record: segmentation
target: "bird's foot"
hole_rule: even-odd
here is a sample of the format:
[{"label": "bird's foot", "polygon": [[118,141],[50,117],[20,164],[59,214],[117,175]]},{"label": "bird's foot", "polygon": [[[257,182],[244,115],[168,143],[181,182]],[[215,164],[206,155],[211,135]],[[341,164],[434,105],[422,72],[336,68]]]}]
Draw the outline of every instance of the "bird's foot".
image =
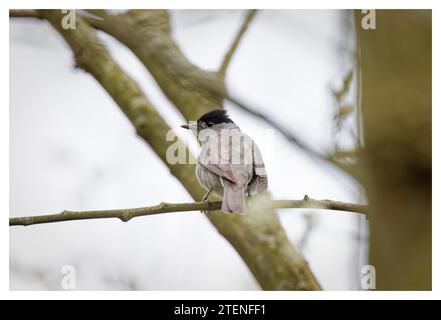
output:
[{"label": "bird's foot", "polygon": [[[208,198],[213,189],[210,189],[205,195],[202,200],[204,203],[208,203],[208,201],[209,203]],[[203,213],[207,214],[208,212],[208,210],[201,210],[201,213]]]}]

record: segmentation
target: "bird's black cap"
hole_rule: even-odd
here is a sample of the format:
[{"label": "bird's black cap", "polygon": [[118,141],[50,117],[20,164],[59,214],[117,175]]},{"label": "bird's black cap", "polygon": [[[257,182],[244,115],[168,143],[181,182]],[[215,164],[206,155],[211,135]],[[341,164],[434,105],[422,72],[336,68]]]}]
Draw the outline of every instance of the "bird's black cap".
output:
[{"label": "bird's black cap", "polygon": [[233,123],[233,122],[229,117],[227,114],[226,110],[219,109],[215,109],[201,116],[198,120],[198,122],[203,122],[207,124],[209,126],[222,123]]}]

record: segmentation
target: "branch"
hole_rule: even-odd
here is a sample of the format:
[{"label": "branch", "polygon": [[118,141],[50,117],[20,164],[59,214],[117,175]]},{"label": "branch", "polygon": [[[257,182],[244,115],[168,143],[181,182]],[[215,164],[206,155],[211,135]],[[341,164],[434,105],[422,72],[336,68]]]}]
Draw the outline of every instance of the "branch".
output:
[{"label": "branch", "polygon": [[42,19],[35,10],[30,10],[26,9],[24,10],[10,10],[9,13],[9,17],[12,18],[33,18]]},{"label": "branch", "polygon": [[[200,211],[212,211],[221,209],[221,201],[213,202],[176,203],[167,203],[163,202],[155,206],[125,209],[90,211],[64,211],[58,214],[35,216],[9,218],[9,226],[25,226],[39,224],[80,220],[112,218],[118,218],[123,222],[127,222],[132,219],[137,217],[153,215],[165,213],[177,212]],[[302,200],[272,200],[270,205],[274,208],[307,208],[324,209],[362,213],[366,213],[367,205],[354,204],[329,200],[317,200],[306,197]]]},{"label": "branch", "polygon": [[226,71],[231,60],[238,47],[240,42],[248,27],[250,23],[255,16],[257,12],[257,10],[253,9],[252,10],[248,10],[248,12],[239,31],[234,40],[230,48],[226,54],[223,61],[221,66],[218,72],[224,79],[226,72]]},{"label": "branch", "polygon": [[206,203],[202,202],[188,203],[180,203],[176,204],[163,202],[155,206],[137,208],[109,210],[89,211],[69,211],[65,210],[58,214],[10,218],[9,223],[10,226],[25,226],[39,224],[60,222],[80,220],[114,218],[118,218],[123,222],[127,222],[132,219],[138,217],[171,212],[175,212],[209,210],[219,210],[221,207],[221,202],[210,202]]},{"label": "branch", "polygon": [[100,85],[106,90],[133,125],[137,133],[153,150],[161,159],[167,159],[167,151],[172,144],[178,148],[185,151],[189,158],[188,164],[173,165],[168,162],[164,161],[170,171],[177,179],[189,181],[192,186],[201,188],[198,194],[204,194],[203,190],[199,185],[194,174],[194,161],[194,157],[180,138],[169,142],[165,138],[171,129],[157,111],[151,102],[133,79],[129,77],[113,59],[107,49],[99,40],[94,30],[78,16],[76,29],[63,29],[60,22],[63,17],[58,10],[42,10],[37,12],[51,23],[69,45],[74,55],[76,67],[83,69],[95,78]]},{"label": "branch", "polygon": [[236,105],[237,107],[259,119],[265,122],[285,137],[288,142],[305,152],[309,156],[314,159],[334,164],[329,158],[314,150],[305,143],[299,138],[294,135],[289,129],[284,127],[272,119],[250,107],[245,104],[241,101],[235,98],[230,96],[226,96],[225,98]]}]

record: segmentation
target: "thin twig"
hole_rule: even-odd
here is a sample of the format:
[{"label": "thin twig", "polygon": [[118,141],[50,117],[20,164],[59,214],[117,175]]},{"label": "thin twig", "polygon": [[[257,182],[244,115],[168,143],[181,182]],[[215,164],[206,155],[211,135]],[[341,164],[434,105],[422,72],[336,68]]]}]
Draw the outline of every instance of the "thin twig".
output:
[{"label": "thin twig", "polygon": [[244,103],[236,98],[229,95],[225,96],[225,100],[226,99],[234,104],[239,108],[257,118],[265,122],[276,130],[285,137],[288,142],[294,145],[302,150],[307,154],[312,157],[322,161],[331,162],[331,161],[327,156],[320,153],[314,150],[301,140],[292,133],[289,129],[282,126],[282,125],[271,118],[256,110],[248,106]]},{"label": "thin twig", "polygon": [[257,10],[253,9],[249,10],[248,10],[247,14],[238,33],[237,34],[230,48],[226,54],[219,70],[219,74],[224,78],[226,73],[226,71],[231,60],[238,47],[240,42],[248,27],[250,23],[256,14]]},{"label": "thin twig", "polygon": [[[163,202],[158,205],[147,207],[124,209],[109,210],[89,211],[64,211],[58,214],[9,218],[9,226],[25,226],[39,224],[80,220],[112,218],[116,218],[126,222],[136,217],[175,212],[202,211],[212,211],[221,209],[222,201],[217,201],[213,202],[176,203],[167,203]],[[324,209],[364,213],[366,212],[367,206],[365,205],[355,204],[329,200],[315,200],[305,196],[304,200],[273,200],[271,205],[275,208],[307,208]]]}]

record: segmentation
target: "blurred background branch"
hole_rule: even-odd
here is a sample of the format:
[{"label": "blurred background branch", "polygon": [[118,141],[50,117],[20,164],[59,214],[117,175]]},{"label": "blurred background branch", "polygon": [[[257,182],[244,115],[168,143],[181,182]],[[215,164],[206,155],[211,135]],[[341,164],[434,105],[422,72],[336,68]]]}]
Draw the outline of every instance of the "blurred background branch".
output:
[{"label": "blurred background branch", "polygon": [[257,12],[257,10],[253,9],[252,10],[248,10],[248,11],[240,29],[233,41],[231,45],[231,46],[226,54],[218,72],[224,78],[225,78],[226,72],[230,62],[238,47],[241,40],[242,40],[243,36],[247,30],[249,25],[255,16]]}]

